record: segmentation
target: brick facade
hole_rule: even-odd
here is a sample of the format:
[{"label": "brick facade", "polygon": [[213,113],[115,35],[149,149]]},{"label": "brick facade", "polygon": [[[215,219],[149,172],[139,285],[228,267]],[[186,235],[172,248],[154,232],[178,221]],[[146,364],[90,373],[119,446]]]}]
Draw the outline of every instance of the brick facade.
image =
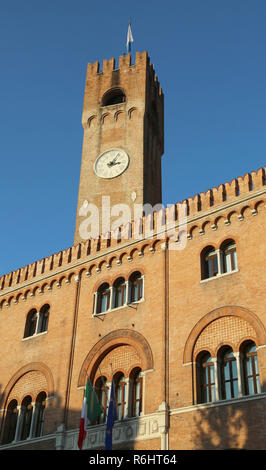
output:
[{"label": "brick facade", "polygon": [[[94,384],[101,375],[110,382],[114,373],[121,372],[129,385],[132,370],[140,369],[142,380],[142,411],[139,417],[129,416],[122,422],[117,422],[114,429],[114,448],[154,449],[219,449],[232,448],[265,449],[266,373],[266,322],[263,275],[265,263],[263,253],[265,199],[265,170],[262,168],[183,201],[187,208],[187,225],[182,249],[177,249],[182,240],[160,232],[162,212],[157,212],[112,234],[110,240],[103,239],[78,241],[71,247],[4,276],[0,277],[0,332],[2,351],[0,382],[1,401],[0,432],[3,439],[8,406],[13,399],[20,406],[25,396],[30,395],[34,403],[39,392],[46,392],[46,403],[42,436],[34,437],[28,441],[2,442],[2,448],[77,448],[77,438],[84,388],[87,375]],[[105,281],[112,287],[116,279],[123,277],[129,284],[131,273],[140,272],[143,282],[143,294],[139,302],[125,304],[100,315],[95,314],[95,292]],[[237,268],[202,280],[202,251],[209,245],[218,251],[226,240],[233,240],[236,246]],[[226,399],[221,396],[220,355],[225,345],[230,347],[239,362],[240,390],[237,397]],[[244,345],[251,341],[255,344],[259,367],[260,393],[244,393],[243,372],[241,362]],[[198,359],[203,351],[210,354],[217,379],[215,400],[205,403],[199,401],[199,371]],[[45,331],[37,331],[25,339],[24,334],[27,315],[34,308],[38,313],[46,303],[50,306],[48,326]],[[85,445],[89,448],[103,448],[104,424],[90,427]],[[175,204],[165,211],[166,221],[173,217],[175,229],[180,228],[179,205]],[[103,74],[118,75],[110,61],[104,64]],[[95,97],[89,95],[87,83],[84,109],[89,109]],[[136,70],[140,60],[145,60],[145,72],[147,68],[146,54],[136,58]],[[108,88],[106,84],[97,91],[98,99]],[[81,169],[81,192],[87,177]],[[97,116],[91,116],[90,126],[97,125]],[[147,236],[147,227],[155,229],[151,236]],[[95,79],[99,66],[88,65],[94,70]],[[90,117],[88,112],[83,120],[87,124]],[[139,98],[134,88],[135,100]],[[117,130],[118,142],[121,137]]]}]

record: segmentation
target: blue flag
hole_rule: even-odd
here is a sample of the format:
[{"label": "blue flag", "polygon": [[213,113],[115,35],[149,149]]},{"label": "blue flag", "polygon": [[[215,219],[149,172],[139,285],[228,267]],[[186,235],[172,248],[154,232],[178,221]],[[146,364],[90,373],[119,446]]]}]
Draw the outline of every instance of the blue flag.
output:
[{"label": "blue flag", "polygon": [[108,410],[107,421],[106,429],[105,442],[105,450],[112,450],[112,430],[116,416],[116,411],[115,396],[113,380],[112,380],[110,397]]}]

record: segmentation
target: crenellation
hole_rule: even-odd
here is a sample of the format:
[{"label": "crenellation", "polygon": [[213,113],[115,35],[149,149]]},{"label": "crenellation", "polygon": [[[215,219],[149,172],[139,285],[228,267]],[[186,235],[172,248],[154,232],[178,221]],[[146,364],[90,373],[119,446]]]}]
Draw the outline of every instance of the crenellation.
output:
[{"label": "crenellation", "polygon": [[27,279],[28,280],[33,280],[34,276],[35,278],[36,272],[36,268],[37,262],[34,262],[28,266]]},{"label": "crenellation", "polygon": [[197,203],[200,204],[200,210],[205,211],[206,211],[211,207],[214,205],[213,197],[213,193],[212,189],[209,189],[205,192],[200,193],[199,198],[200,198],[200,202]]},{"label": "crenellation", "polygon": [[147,53],[147,51],[143,51],[145,52],[136,52],[135,59],[135,66],[138,67],[143,67],[143,61],[144,63],[149,65],[150,61],[150,59]]},{"label": "crenellation", "polygon": [[103,74],[108,73],[112,73],[115,68],[115,60],[116,59],[112,58],[108,60],[106,59],[103,60],[103,65],[102,72]]},{"label": "crenellation", "polygon": [[227,201],[231,201],[236,198],[239,194],[239,188],[238,181],[237,179],[233,179],[232,181],[228,183],[227,181],[225,184],[225,189]]},{"label": "crenellation", "polygon": [[61,266],[62,262],[62,251],[58,251],[60,252],[54,254],[53,259],[53,269],[56,269]]},{"label": "crenellation", "polygon": [[20,281],[20,276],[21,270],[19,269],[18,268],[15,272],[14,280],[14,284],[18,284]]},{"label": "crenellation", "polygon": [[265,169],[263,168],[261,168],[256,171],[252,171],[251,174],[253,185],[254,190],[258,189],[266,183],[265,180]]},{"label": "crenellation", "polygon": [[[114,248],[123,241],[134,240],[140,239],[152,231],[155,233],[164,227],[168,223],[177,222],[179,217],[178,210],[178,203],[167,206],[166,209],[162,209],[154,212],[150,215],[144,216],[128,224],[124,227],[119,227],[114,231],[104,237],[96,239],[90,239],[58,252],[26,266],[1,276],[0,281],[0,290],[4,290],[35,279],[61,267],[65,267],[69,264],[104,251],[110,247]],[[265,184],[265,169],[261,168],[257,170],[237,178],[213,188],[184,200],[181,204],[186,204],[187,208],[187,216],[192,217],[201,212],[205,213],[216,206],[222,207],[222,205],[230,203],[239,197],[262,188]]]},{"label": "crenellation", "polygon": [[201,199],[199,194],[196,194],[193,198],[191,197],[188,198],[189,209],[189,213],[190,215],[194,215],[195,214],[201,210]]},{"label": "crenellation", "polygon": [[93,63],[88,63],[87,66],[87,78],[88,78],[93,75],[95,75],[99,73],[99,62],[98,60]]},{"label": "crenellation", "polygon": [[240,195],[241,195],[244,193],[246,193],[252,190],[252,179],[250,174],[248,173],[246,173],[243,177],[239,177],[237,178],[238,182]]},{"label": "crenellation", "polygon": [[227,196],[225,186],[224,184],[220,184],[217,189],[215,186],[212,190],[213,198],[213,204],[218,205],[223,203],[227,198]]},{"label": "crenellation", "polygon": [[48,260],[45,262],[45,266],[46,266],[48,271],[53,270],[54,265],[53,262],[54,259],[53,254],[48,257],[44,259]]},{"label": "crenellation", "polygon": [[13,271],[11,272],[7,275],[6,281],[6,285],[9,287],[13,286],[12,285],[13,275]]},{"label": "crenellation", "polygon": [[28,266],[24,267],[23,266],[20,270],[20,282],[22,283],[27,280],[28,270]]},{"label": "crenellation", "polygon": [[129,52],[127,55],[123,56],[119,56],[119,70],[123,71],[131,66],[131,55]]},{"label": "crenellation", "polygon": [[176,221],[178,220],[178,211],[177,206],[176,204],[172,204],[166,208],[165,214],[165,218],[167,226],[171,225]]},{"label": "crenellation", "polygon": [[63,250],[59,253],[61,253],[61,264],[59,265],[64,266],[70,263],[71,259],[71,248],[66,248],[68,249]]}]

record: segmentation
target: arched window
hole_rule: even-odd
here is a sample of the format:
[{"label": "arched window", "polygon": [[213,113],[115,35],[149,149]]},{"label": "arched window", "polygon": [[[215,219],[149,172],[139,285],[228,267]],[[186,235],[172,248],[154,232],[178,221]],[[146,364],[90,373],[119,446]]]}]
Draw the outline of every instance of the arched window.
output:
[{"label": "arched window", "polygon": [[238,374],[236,358],[234,356],[232,348],[228,346],[223,348],[222,349],[219,354],[220,363],[221,379],[221,393],[222,399],[228,399],[237,397],[239,392],[238,385]]},{"label": "arched window", "polygon": [[142,410],[142,398],[143,380],[141,376],[141,370],[139,367],[136,371],[136,368],[131,375],[131,388],[132,386],[131,401],[132,405],[131,416],[134,417],[140,416],[140,414]]},{"label": "arched window", "polygon": [[257,355],[256,346],[254,342],[251,341],[247,343],[242,347],[243,369],[244,375],[245,395],[251,395],[261,393],[260,379],[259,374],[259,368]]},{"label": "arched window", "polygon": [[217,253],[214,248],[215,247],[209,246],[205,248],[204,249],[201,254],[201,278],[204,279],[210,278],[216,276],[218,273],[218,262]]},{"label": "arched window", "polygon": [[109,90],[103,95],[102,102],[102,106],[108,106],[122,103],[126,101],[126,96],[122,89],[120,88],[113,88]]},{"label": "arched window", "polygon": [[136,302],[142,299],[143,295],[143,278],[140,272],[136,272],[132,273],[129,279],[130,291],[130,302]]},{"label": "arched window", "polygon": [[97,306],[96,313],[102,313],[106,312],[109,308],[110,304],[110,288],[108,283],[103,283],[99,288],[97,292]]},{"label": "arched window", "polygon": [[95,384],[95,388],[98,398],[100,404],[103,410],[103,412],[99,418],[98,419],[98,424],[101,423],[105,423],[107,418],[108,402],[108,392],[107,381],[106,377],[102,376],[97,379],[97,380]]},{"label": "arched window", "polygon": [[42,436],[43,430],[44,416],[46,403],[46,399],[47,397],[45,392],[40,392],[42,393],[39,393],[36,399],[35,405],[35,409],[34,418],[35,422],[34,437],[38,437]]},{"label": "arched window", "polygon": [[24,333],[24,338],[29,337],[35,334],[36,330],[37,320],[38,319],[37,310],[35,309],[31,309],[27,316]]},{"label": "arched window", "polygon": [[225,273],[233,271],[237,269],[237,264],[236,245],[234,241],[235,240],[229,239],[231,240],[226,240],[221,246],[220,248],[222,257],[222,265],[223,273]]},{"label": "arched window", "polygon": [[208,352],[203,352],[205,353],[201,353],[197,359],[198,384],[199,399],[199,403],[206,403],[215,401],[215,376],[214,365],[212,361],[211,356]]},{"label": "arched window", "polygon": [[17,401],[13,398],[8,405],[6,413],[4,429],[3,440],[3,444],[6,444],[12,442],[15,438],[16,428],[17,424],[18,414]]},{"label": "arched window", "polygon": [[26,396],[23,400],[21,406],[21,426],[20,439],[23,440],[27,439],[30,435],[30,431],[31,425],[33,406],[32,408],[32,400],[31,396]]},{"label": "arched window", "polygon": [[48,325],[49,314],[50,310],[50,306],[47,304],[46,304],[42,306],[40,310],[38,324],[38,333],[41,333],[47,331]]},{"label": "arched window", "polygon": [[123,373],[118,373],[114,378],[115,393],[116,401],[116,409],[117,419],[120,420],[124,419],[126,416],[126,408],[127,388],[127,384],[125,380],[125,377]]},{"label": "arched window", "polygon": [[120,307],[124,305],[126,301],[126,286],[125,279],[121,277],[114,282],[114,308],[116,308]]}]

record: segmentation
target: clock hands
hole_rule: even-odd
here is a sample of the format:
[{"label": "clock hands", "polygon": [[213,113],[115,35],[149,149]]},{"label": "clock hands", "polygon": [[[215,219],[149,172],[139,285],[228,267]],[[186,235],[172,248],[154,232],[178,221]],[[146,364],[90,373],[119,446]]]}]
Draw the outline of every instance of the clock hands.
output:
[{"label": "clock hands", "polygon": [[122,162],[116,162],[117,159],[120,154],[118,153],[114,158],[114,159],[106,164],[108,165],[106,166],[111,167],[117,164],[119,164]]}]

